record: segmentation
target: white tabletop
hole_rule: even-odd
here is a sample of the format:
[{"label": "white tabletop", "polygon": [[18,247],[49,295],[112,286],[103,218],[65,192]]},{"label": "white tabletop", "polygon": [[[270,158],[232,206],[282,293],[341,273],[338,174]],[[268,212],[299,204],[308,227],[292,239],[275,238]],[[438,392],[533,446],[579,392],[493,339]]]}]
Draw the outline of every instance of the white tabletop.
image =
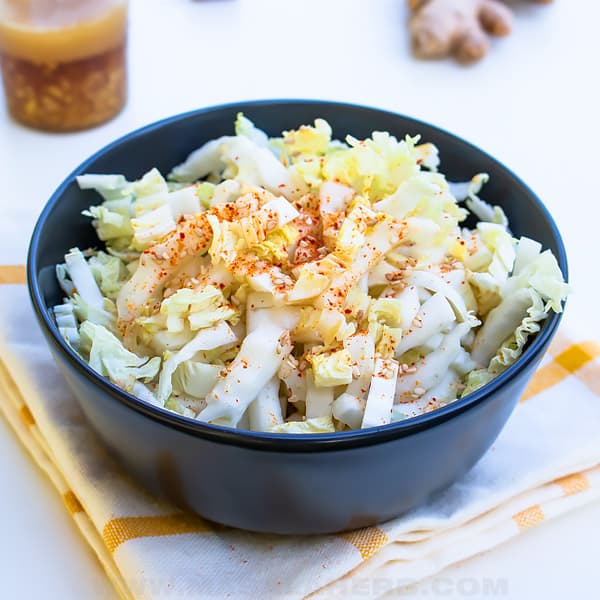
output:
[{"label": "white tabletop", "polygon": [[[561,227],[569,255],[571,280],[576,290],[569,302],[567,326],[578,335],[600,340],[600,320],[596,317],[597,249],[600,203],[597,199],[597,141],[600,137],[597,58],[591,47],[598,37],[599,3],[558,1],[551,7],[520,5],[512,37],[495,42],[488,58],[468,69],[447,61],[429,64],[413,60],[408,50],[405,0],[169,0],[132,0],[131,37],[131,94],[126,110],[112,122],[89,132],[58,136],[29,131],[11,122],[0,105],[0,263],[23,264],[29,235],[41,207],[64,176],[93,151],[128,131],[165,116],[203,106],[237,100],[276,97],[307,97],[351,101],[378,106],[430,121],[471,140],[514,169],[543,198]],[[0,596],[8,598],[89,599],[116,597],[92,554],[86,547],[56,494],[4,424],[0,424],[0,511],[3,535]],[[494,550],[450,568],[413,591],[414,596],[530,598],[584,597],[597,578],[599,505],[595,505],[545,524]]]}]

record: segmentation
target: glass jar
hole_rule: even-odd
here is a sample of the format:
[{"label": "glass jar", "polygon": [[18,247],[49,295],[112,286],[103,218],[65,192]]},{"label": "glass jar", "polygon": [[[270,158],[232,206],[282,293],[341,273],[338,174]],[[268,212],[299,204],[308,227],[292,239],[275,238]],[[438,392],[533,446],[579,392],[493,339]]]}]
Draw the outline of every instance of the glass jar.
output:
[{"label": "glass jar", "polygon": [[17,121],[34,128],[51,131],[70,131],[88,128],[99,124],[115,116],[125,104],[127,92],[126,59],[127,20],[127,0],[0,0],[0,61],[8,110]]}]

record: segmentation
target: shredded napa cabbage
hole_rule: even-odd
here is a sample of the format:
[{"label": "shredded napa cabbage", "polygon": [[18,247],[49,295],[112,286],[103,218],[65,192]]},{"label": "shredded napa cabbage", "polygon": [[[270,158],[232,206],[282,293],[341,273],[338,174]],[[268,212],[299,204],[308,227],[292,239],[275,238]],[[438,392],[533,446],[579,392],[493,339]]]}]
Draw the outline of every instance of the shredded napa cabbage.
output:
[{"label": "shredded napa cabbage", "polygon": [[212,425],[278,433],[323,433],[382,426],[435,410],[480,388],[517,361],[551,312],[560,312],[569,289],[554,255],[534,240],[515,236],[501,207],[485,201],[488,174],[478,173],[469,182],[447,182],[437,147],[408,135],[400,137],[379,130],[362,140],[348,134],[342,142],[323,118],[271,137],[240,112],[231,134],[207,141],[165,176],[155,167],[131,181],[119,174],[88,174],[77,177],[99,247],[69,250],[55,271],[64,299],[51,310],[59,330],[69,345],[100,374],[145,402]]}]

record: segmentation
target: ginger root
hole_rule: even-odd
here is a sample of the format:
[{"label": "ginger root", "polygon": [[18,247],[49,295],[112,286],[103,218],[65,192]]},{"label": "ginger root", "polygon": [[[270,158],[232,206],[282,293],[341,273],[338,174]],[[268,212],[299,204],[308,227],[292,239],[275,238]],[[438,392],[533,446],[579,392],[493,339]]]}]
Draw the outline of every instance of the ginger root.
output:
[{"label": "ginger root", "polygon": [[[481,59],[489,49],[489,36],[504,36],[510,33],[512,24],[512,11],[499,0],[408,0],[412,13],[410,27],[414,54],[420,58],[438,58],[453,54],[460,62],[470,62]],[[546,4],[549,0],[535,0]]]}]

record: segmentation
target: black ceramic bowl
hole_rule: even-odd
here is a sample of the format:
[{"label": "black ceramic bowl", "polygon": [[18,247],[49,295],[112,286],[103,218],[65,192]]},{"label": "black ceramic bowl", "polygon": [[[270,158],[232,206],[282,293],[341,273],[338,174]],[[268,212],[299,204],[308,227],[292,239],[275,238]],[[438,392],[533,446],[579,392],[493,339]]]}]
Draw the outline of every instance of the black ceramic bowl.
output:
[{"label": "black ceramic bowl", "polygon": [[233,104],[200,110],[161,121],[123,137],[82,163],[54,193],[41,215],[33,233],[28,262],[28,281],[34,308],[53,355],[93,427],[128,470],[151,489],[215,522],[255,531],[301,534],[335,532],[374,524],[396,516],[420,504],[467,472],[489,448],[506,422],[558,326],[560,315],[550,316],[517,363],[482,389],[438,411],[390,425],[366,430],[309,436],[272,434],[232,430],[202,423],[143,403],[94,373],[61,338],[49,311],[63,296],[55,280],[54,267],[69,248],[99,245],[90,221],[80,211],[98,200],[93,192],[79,190],[74,176],[84,173],[122,173],[134,180],[154,166],[166,173],[203,142],[230,132],[237,112],[241,111],[272,135],[322,116],[330,122],[337,138],[350,133],[360,138],[380,129],[399,136],[418,134],[439,147],[443,171],[451,181],[466,180],[478,172],[488,172],[492,178],[485,188],[485,199],[505,208],[515,235],[527,234],[552,250],[566,276],[565,251],[555,224],[539,199],[521,180],[491,157],[465,141],[425,123],[385,111],[353,105],[318,101],[278,100]]}]

